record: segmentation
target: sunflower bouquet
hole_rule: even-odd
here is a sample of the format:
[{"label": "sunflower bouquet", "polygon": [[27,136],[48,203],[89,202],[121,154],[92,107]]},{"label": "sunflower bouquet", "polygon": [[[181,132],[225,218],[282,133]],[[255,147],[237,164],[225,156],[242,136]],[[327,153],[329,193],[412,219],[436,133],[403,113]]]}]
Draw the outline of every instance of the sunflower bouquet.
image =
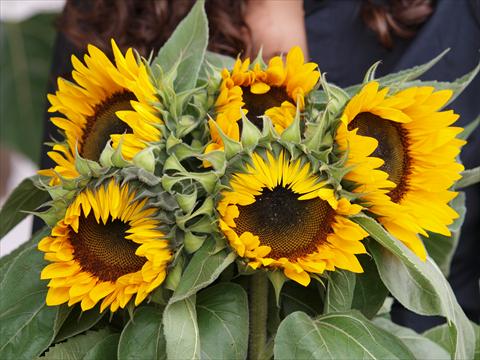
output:
[{"label": "sunflower bouquet", "polygon": [[[82,60],[72,56],[73,82],[58,78],[58,92],[49,95],[51,121],[59,128],[61,139],[52,143],[49,155],[56,165],[23,182],[2,209],[1,234],[7,233],[28,211],[42,218],[48,226],[15,252],[1,259],[0,352],[2,359],[34,358],[59,359],[155,359],[243,359],[344,358],[467,359],[479,354],[479,328],[465,316],[445,278],[465,213],[465,196],[459,189],[479,181],[478,169],[464,170],[458,156],[476,122],[465,129],[454,126],[459,115],[444,109],[478,73],[479,67],[453,83],[423,82],[415,79],[435,64],[442,55],[423,65],[375,79],[376,64],[366,73],[364,83],[344,90],[328,82],[315,63],[307,62],[298,46],[264,64],[261,54],[253,61],[236,59],[207,52],[208,30],[203,1],[198,2],[156,56],[145,60],[129,48],[124,54],[112,39],[113,61],[93,45]],[[389,314],[393,298],[417,314],[443,316],[447,322],[422,334],[393,323]]]}]

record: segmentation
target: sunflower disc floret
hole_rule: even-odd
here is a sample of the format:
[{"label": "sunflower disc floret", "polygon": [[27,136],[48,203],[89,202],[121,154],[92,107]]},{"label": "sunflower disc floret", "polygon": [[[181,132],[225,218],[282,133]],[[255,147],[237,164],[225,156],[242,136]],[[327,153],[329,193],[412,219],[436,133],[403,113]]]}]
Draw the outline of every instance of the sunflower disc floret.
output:
[{"label": "sunflower disc floret", "polygon": [[114,150],[120,146],[124,158],[130,160],[151,142],[159,141],[161,133],[158,127],[163,123],[155,109],[151,104],[157,100],[154,87],[150,79],[146,65],[137,61],[131,48],[123,55],[112,39],[112,45],[115,63],[112,63],[104,53],[93,45],[88,45],[88,53],[84,58],[85,64],[72,55],[73,70],[72,75],[74,82],[59,78],[57,93],[47,95],[51,105],[48,112],[60,112],[65,117],[52,117],[51,121],[64,132],[65,141],[54,145],[52,151],[48,152],[49,157],[57,164],[54,169],[41,170],[40,174],[52,177],[54,183],[59,183],[59,176],[69,180],[80,176],[74,164],[77,152],[81,157],[89,160],[98,161],[106,144],[111,140]]},{"label": "sunflower disc floret", "polygon": [[459,216],[448,204],[458,193],[449,190],[458,178],[464,167],[455,160],[465,142],[455,137],[464,129],[450,126],[459,118],[452,110],[439,111],[453,95],[451,90],[434,91],[433,87],[412,87],[391,95],[388,88],[380,89],[378,82],[370,82],[356,95],[348,103],[342,115],[336,138],[340,148],[348,153],[347,166],[352,166],[352,171],[344,177],[357,185],[353,191],[360,194],[369,211],[375,214],[379,222],[393,235],[400,240],[422,259],[426,258],[425,248],[418,234],[428,236],[428,231],[450,236],[448,226]]},{"label": "sunflower disc floret", "polygon": [[352,204],[345,198],[337,198],[335,193],[318,174],[312,173],[310,163],[303,158],[293,159],[287,150],[282,150],[276,154],[272,151],[255,151],[245,165],[245,171],[234,172],[227,184],[229,189],[222,191],[217,208],[220,215],[220,227],[234,250],[253,268],[283,269],[284,274],[289,278],[305,286],[310,282],[310,273],[321,274],[326,270],[333,271],[337,268],[344,269],[354,272],[363,272],[362,268],[355,255],[367,252],[361,240],[368,235],[364,230],[350,220],[347,216],[359,213],[362,206]]},{"label": "sunflower disc floret", "polygon": [[[280,56],[272,57],[267,67],[258,62],[251,66],[250,59],[243,60],[237,60],[232,71],[223,70],[219,94],[215,104],[215,122],[225,135],[234,140],[239,140],[240,128],[239,122],[243,112],[253,124],[261,129],[263,116],[269,117],[277,131],[281,133],[293,122],[297,109],[303,110],[305,106],[305,98],[318,82],[320,75],[317,64],[310,62],[305,63],[304,56],[299,46],[290,49],[285,62]],[[210,130],[213,142],[207,146],[205,152],[223,149],[223,143],[214,123],[210,123]]]},{"label": "sunflower disc floret", "polygon": [[100,312],[109,307],[112,312],[125,307],[134,296],[134,305],[139,305],[148,295],[164,281],[168,265],[172,258],[169,242],[161,229],[162,225],[156,216],[158,209],[148,206],[148,198],[136,200],[137,193],[126,184],[122,186],[112,179],[108,183],[92,189],[87,189],[79,193],[67,210],[63,219],[58,222],[49,235],[40,241],[38,248],[45,253],[45,259],[52,262],[41,271],[41,279],[49,279],[46,303],[51,306],[66,303],[70,306],[79,302],[84,311],[92,308],[101,301]]}]

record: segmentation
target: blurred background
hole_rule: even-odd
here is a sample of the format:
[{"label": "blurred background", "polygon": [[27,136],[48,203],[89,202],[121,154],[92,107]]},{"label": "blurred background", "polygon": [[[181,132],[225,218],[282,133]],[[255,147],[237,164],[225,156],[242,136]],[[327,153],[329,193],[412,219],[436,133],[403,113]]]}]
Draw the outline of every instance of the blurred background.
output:
[{"label": "blurred background", "polygon": [[[35,174],[39,164],[43,129],[43,116],[47,103],[46,99],[47,81],[50,70],[50,64],[55,36],[55,18],[64,5],[65,0],[0,0],[0,140],[0,208],[4,204],[10,192],[25,178]],[[0,241],[0,255],[5,255],[30,238],[33,219],[29,216]]]}]

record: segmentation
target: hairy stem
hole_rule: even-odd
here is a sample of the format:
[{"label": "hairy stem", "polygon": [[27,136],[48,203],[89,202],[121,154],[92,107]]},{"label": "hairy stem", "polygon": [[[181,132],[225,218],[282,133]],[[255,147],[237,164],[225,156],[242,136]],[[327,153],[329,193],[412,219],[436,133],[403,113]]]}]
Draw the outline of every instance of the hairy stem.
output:
[{"label": "hairy stem", "polygon": [[259,360],[261,355],[264,353],[267,341],[267,327],[268,305],[268,279],[265,272],[259,271],[250,277],[249,302],[250,325],[249,344],[249,360]]}]

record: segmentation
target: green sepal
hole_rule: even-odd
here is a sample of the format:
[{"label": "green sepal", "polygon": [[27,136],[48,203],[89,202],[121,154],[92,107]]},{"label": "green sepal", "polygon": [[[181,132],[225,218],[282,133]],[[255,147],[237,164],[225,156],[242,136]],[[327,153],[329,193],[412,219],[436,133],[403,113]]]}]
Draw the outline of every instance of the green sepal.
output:
[{"label": "green sepal", "polygon": [[327,82],[325,75],[326,74],[322,74],[321,85],[327,96],[328,102],[327,106],[327,110],[333,113],[339,113],[350,99],[349,94],[341,88]]},{"label": "green sepal", "polygon": [[171,170],[174,172],[187,172],[187,171],[174,154],[171,154],[166,160],[163,168],[164,172]]},{"label": "green sepal", "polygon": [[130,166],[120,170],[118,173],[120,176],[122,181],[122,185],[126,184],[125,183],[133,180],[137,180],[149,186],[155,186],[159,184],[162,178],[157,177],[153,174],[147,171],[142,168],[132,167],[134,166]]},{"label": "green sepal", "polygon": [[255,148],[262,136],[262,134],[258,128],[247,118],[242,110],[240,110],[241,114],[242,123],[241,142],[244,148],[248,150],[251,150]]},{"label": "green sepal", "polygon": [[122,153],[121,149],[122,147],[123,139],[121,139],[119,143],[117,148],[114,151],[111,157],[111,161],[114,166],[120,168],[126,167],[130,165],[131,165],[131,163],[124,159]]},{"label": "green sepal", "polygon": [[181,255],[178,255],[174,264],[171,268],[169,268],[167,276],[163,284],[163,287],[170,290],[175,291],[180,281],[182,274],[185,261],[184,257]]},{"label": "green sepal", "polygon": [[197,202],[197,190],[194,188],[193,192],[188,194],[184,193],[177,193],[176,192],[175,197],[178,203],[182,210],[186,213],[191,213],[193,210]]},{"label": "green sepal", "polygon": [[134,156],[132,160],[133,164],[140,168],[142,168],[148,172],[152,173],[153,174],[155,170],[155,165],[156,163],[154,151],[152,147],[147,147],[139,152]]},{"label": "green sepal", "polygon": [[99,177],[105,173],[105,169],[96,162],[91,160],[86,159],[81,156],[78,151],[78,146],[75,150],[76,152],[75,163],[75,167],[79,174],[87,178],[92,177]]},{"label": "green sepal", "polygon": [[287,143],[299,144],[301,141],[300,115],[300,110],[297,104],[296,113],[296,114],[293,121],[282,133],[280,137],[281,139]]},{"label": "green sepal", "polygon": [[197,251],[203,244],[207,237],[207,235],[201,235],[203,236],[193,234],[191,231],[185,231],[184,244],[184,248],[187,253],[193,253]]},{"label": "green sepal", "polygon": [[58,221],[59,221],[63,218],[67,208],[67,203],[60,201],[56,201],[50,204],[50,209],[43,211],[33,211],[25,212],[31,214],[40,218],[50,227],[52,227],[56,225]]},{"label": "green sepal", "polygon": [[[212,197],[207,197],[203,202],[200,207],[193,212],[184,216],[177,217],[176,221],[180,229],[185,230],[187,226],[187,222],[198,216],[204,215],[211,216],[213,215],[214,201]],[[209,221],[209,227],[206,231],[202,231],[198,229],[193,230],[197,223],[192,225],[188,226],[188,228],[194,231],[208,232],[211,228],[211,221]],[[204,222],[203,219],[200,221]]]},{"label": "green sepal", "polygon": [[216,122],[211,119],[210,121],[213,123],[219,133],[219,134],[222,139],[224,147],[224,151],[226,159],[230,159],[242,151],[242,144],[239,142],[234,140],[227,136]]},{"label": "green sepal", "polygon": [[99,161],[100,164],[105,167],[113,167],[114,165],[112,161],[112,156],[115,151],[111,145],[111,141],[107,141],[107,142],[100,156]]},{"label": "green sepal", "polygon": [[262,143],[263,145],[267,145],[268,148],[268,143],[278,140],[280,137],[271,120],[268,116],[263,116],[262,139],[261,137]]},{"label": "green sepal", "polygon": [[200,160],[204,161],[208,161],[213,167],[217,173],[222,174],[224,173],[227,165],[227,161],[225,157],[225,155],[223,151],[211,151],[211,152],[204,154],[199,154],[195,156]]},{"label": "green sepal", "polygon": [[378,67],[382,62],[383,61],[377,61],[368,69],[365,75],[362,83],[365,84],[375,80],[375,74]]},{"label": "green sepal", "polygon": [[274,289],[276,302],[277,307],[280,307],[280,296],[283,286],[288,279],[287,278],[282,271],[281,271],[277,269],[277,270],[267,272],[267,275]]},{"label": "green sepal", "polygon": [[306,148],[312,151],[319,150],[322,146],[324,144],[326,132],[326,127],[329,116],[328,112],[322,112],[322,116],[316,123],[310,123],[305,132],[305,138],[303,142]]},{"label": "green sepal", "polygon": [[264,60],[263,57],[263,47],[262,45],[258,51],[256,58],[253,61],[250,66],[252,69],[256,64],[260,64],[260,67],[263,69],[267,67],[267,65]]}]

